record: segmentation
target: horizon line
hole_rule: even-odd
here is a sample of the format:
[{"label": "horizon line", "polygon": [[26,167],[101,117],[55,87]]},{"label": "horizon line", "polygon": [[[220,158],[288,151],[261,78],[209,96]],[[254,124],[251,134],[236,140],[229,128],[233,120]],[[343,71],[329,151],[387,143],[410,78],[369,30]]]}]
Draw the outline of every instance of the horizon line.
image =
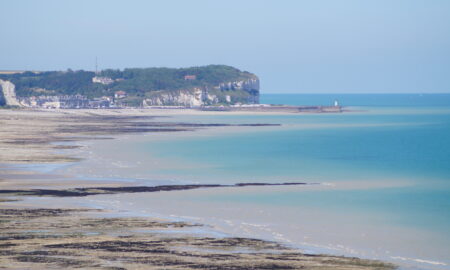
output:
[{"label": "horizon line", "polygon": [[260,91],[260,94],[277,94],[282,95],[297,94],[302,95],[300,94],[311,95],[311,94],[318,95],[331,95],[335,94],[342,95],[355,95],[374,94],[378,94],[382,95],[387,94],[412,94],[422,95],[443,94],[450,94],[450,92],[365,92],[361,93],[347,92],[332,92],[334,93],[328,92],[318,92],[320,93],[314,92],[306,92],[296,93],[292,92],[272,93],[261,93]]}]

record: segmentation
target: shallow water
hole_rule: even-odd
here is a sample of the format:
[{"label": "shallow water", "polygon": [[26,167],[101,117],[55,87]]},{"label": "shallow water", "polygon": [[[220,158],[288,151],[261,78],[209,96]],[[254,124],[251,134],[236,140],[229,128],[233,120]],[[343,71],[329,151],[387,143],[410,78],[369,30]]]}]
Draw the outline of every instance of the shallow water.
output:
[{"label": "shallow water", "polygon": [[[149,184],[162,183],[193,183],[280,182],[290,181],[328,183],[320,188],[261,188],[219,191],[192,191],[157,194],[143,194],[116,197],[120,205],[130,210],[165,215],[185,216],[211,224],[226,232],[268,238],[311,249],[317,248],[321,251],[391,260],[407,266],[428,269],[445,269],[450,263],[450,95],[267,95],[262,97],[263,103],[306,104],[331,104],[336,97],[341,103],[362,111],[340,114],[324,114],[189,116],[178,117],[172,121],[192,121],[206,123],[281,123],[282,127],[241,128],[221,128],[180,134],[128,136],[116,141],[95,142],[91,147],[88,161],[72,166],[69,171],[81,175],[85,174],[98,177],[139,179]],[[92,198],[99,205],[105,202]]]}]

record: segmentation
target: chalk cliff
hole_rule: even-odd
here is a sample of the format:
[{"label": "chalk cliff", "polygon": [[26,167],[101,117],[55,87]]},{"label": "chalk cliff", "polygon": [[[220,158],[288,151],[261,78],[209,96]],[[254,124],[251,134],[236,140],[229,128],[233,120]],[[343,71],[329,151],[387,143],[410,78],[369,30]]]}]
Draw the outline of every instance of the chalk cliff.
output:
[{"label": "chalk cliff", "polygon": [[3,95],[6,105],[13,106],[20,106],[20,105],[16,98],[15,87],[15,85],[9,81],[5,81],[0,79],[0,85],[2,89]]},{"label": "chalk cliff", "polygon": [[168,91],[151,91],[143,101],[143,106],[182,106],[193,107],[205,105],[228,104],[259,104],[259,79],[253,77],[252,79],[222,83],[211,89],[206,88],[208,87],[182,90]]}]

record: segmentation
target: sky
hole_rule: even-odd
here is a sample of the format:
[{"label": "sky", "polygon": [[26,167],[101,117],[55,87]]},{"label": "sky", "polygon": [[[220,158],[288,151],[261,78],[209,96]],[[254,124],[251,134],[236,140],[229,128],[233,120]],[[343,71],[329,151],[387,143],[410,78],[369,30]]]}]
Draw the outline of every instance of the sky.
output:
[{"label": "sky", "polygon": [[254,73],[261,79],[261,93],[450,93],[450,0],[231,0],[222,1],[208,0],[65,0],[0,0],[0,70],[56,70],[77,69],[94,70],[97,56],[99,69],[137,67],[184,67],[214,64],[225,64]]}]

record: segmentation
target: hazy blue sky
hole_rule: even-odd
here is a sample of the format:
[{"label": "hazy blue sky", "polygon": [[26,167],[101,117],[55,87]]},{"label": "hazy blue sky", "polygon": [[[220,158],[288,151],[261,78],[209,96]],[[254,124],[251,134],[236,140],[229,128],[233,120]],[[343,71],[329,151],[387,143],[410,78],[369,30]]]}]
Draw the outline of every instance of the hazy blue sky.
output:
[{"label": "hazy blue sky", "polygon": [[220,1],[210,0],[110,1],[74,1],[44,1],[0,0],[0,69],[63,70],[68,68],[93,70],[96,55],[101,68],[150,67],[155,66],[182,67],[211,64],[227,64],[257,74],[261,80],[263,93],[312,93],[413,92],[450,92],[450,0],[312,0],[308,1],[294,0],[228,0]]}]

